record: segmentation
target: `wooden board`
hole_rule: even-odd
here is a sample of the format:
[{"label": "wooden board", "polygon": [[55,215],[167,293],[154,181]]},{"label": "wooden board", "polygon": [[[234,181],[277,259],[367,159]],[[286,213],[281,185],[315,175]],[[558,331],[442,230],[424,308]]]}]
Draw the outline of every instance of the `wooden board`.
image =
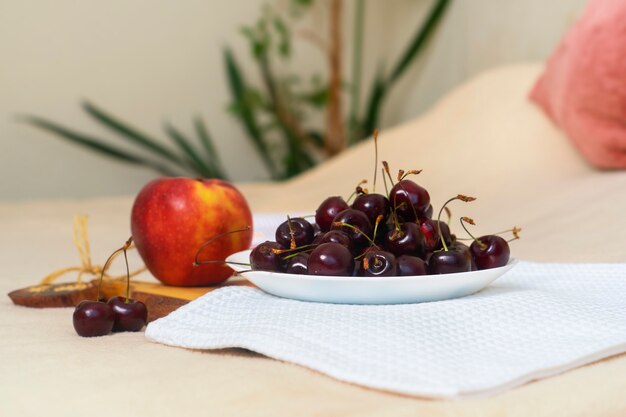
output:
[{"label": "wooden board", "polygon": [[[253,286],[249,282],[239,278],[232,278],[223,285],[212,287],[184,287],[166,286],[161,284],[141,281],[135,281],[131,283],[131,297],[145,303],[149,311],[148,322],[164,316],[190,301],[195,299],[215,289],[227,286]],[[95,299],[97,294],[97,280],[84,283],[66,283],[37,285],[15,290],[8,294],[15,304],[35,308],[64,307],[72,307],[86,299]],[[124,295],[126,286],[125,281],[104,281],[101,291],[101,298],[106,299],[118,295]]]},{"label": "wooden board", "polygon": [[240,279],[231,279],[224,284],[216,287],[176,287],[153,283],[137,282],[132,285],[132,298],[139,300],[145,303],[148,308],[148,322],[165,316],[179,307],[213,290],[227,286],[254,286],[246,280]]}]

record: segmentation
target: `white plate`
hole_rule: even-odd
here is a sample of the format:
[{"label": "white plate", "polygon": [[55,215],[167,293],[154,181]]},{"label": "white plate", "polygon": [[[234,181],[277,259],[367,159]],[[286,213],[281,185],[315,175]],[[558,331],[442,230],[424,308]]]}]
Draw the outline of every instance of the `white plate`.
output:
[{"label": "white plate", "polygon": [[229,266],[265,292],[281,297],[304,301],[344,304],[400,304],[436,301],[466,296],[481,290],[513,267],[518,262],[512,258],[504,267],[461,273],[434,275],[391,277],[374,277],[320,276],[292,274],[254,270],[250,271],[249,267],[235,264],[233,262],[249,264],[250,249],[230,255],[225,261]]}]

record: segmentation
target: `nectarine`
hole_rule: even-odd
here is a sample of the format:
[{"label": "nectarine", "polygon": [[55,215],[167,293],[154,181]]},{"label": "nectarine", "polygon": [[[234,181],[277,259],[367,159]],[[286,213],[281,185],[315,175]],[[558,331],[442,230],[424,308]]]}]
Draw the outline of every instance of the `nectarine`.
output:
[{"label": "nectarine", "polygon": [[[161,178],[148,183],[138,194],[133,205],[131,217],[131,231],[137,250],[151,273],[164,284],[180,286],[196,286],[215,285],[227,279],[233,273],[230,268],[221,263],[205,264],[194,267],[194,258],[202,244],[213,237],[225,232],[252,226],[252,216],[248,205],[242,194],[229,182],[216,179]],[[228,255],[249,248],[252,238],[252,229],[238,233],[228,234],[207,245],[202,251],[198,261],[223,261]]]}]

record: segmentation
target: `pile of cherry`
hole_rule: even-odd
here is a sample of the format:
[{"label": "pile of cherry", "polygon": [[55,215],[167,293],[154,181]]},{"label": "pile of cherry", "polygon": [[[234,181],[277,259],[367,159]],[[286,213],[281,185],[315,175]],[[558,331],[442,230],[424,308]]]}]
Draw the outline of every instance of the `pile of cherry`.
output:
[{"label": "pile of cherry", "polygon": [[[420,171],[399,171],[395,185],[389,173],[388,165],[384,161],[383,165],[393,186],[387,196],[365,190],[358,185],[355,193],[356,197],[351,205],[341,197],[335,196],[325,199],[316,210],[314,224],[301,217],[289,218],[277,227],[275,234],[276,241],[267,241],[254,248],[250,255],[251,269],[295,274],[378,277],[457,273],[500,267],[508,264],[510,253],[508,241],[498,235],[488,235],[474,238],[465,225],[475,223],[470,217],[460,217],[460,223],[472,242],[469,246],[460,241],[450,230],[449,224],[441,220],[441,215],[449,203],[456,200],[470,202],[476,198],[460,195],[449,199],[442,207],[436,220],[432,219],[433,211],[428,190],[405,177]],[[513,240],[517,239],[520,229],[512,228]]]},{"label": "pile of cherry", "polygon": [[[73,322],[74,328],[78,335],[85,337],[103,336],[113,332],[135,332],[140,330],[147,324],[147,306],[142,302],[130,298],[130,275],[128,266],[127,251],[133,241],[130,237],[122,248],[115,251],[106,261],[101,273],[96,300],[84,300],[77,305],[73,314]],[[119,252],[123,252],[126,263],[127,280],[126,285],[126,296],[116,296],[111,298],[105,303],[100,300],[100,290],[104,273],[112,260]]]}]

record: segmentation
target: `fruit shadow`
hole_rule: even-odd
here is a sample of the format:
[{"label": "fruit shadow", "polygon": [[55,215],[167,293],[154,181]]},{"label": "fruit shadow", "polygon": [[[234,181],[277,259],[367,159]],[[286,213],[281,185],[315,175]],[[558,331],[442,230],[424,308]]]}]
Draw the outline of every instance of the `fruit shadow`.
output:
[{"label": "fruit shadow", "polygon": [[243,348],[238,348],[234,347],[232,348],[210,349],[211,350],[203,349],[192,349],[195,351],[204,354],[216,354],[224,356],[242,358],[268,358],[268,357],[259,353]]}]

